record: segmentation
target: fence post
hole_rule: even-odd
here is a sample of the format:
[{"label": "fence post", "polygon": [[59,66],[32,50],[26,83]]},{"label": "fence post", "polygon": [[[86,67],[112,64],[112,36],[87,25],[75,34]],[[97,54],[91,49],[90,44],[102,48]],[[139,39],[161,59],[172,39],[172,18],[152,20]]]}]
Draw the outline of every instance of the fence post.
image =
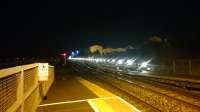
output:
[{"label": "fence post", "polygon": [[177,73],[176,72],[175,68],[176,70],[175,65],[175,60],[172,60],[172,65],[173,69],[172,67],[173,71],[173,74]]},{"label": "fence post", "polygon": [[21,70],[19,78],[18,87],[17,92],[18,90],[17,95],[17,101],[18,103],[22,103],[20,108],[20,112],[23,112],[24,110],[24,106],[23,102],[24,98],[24,71],[22,66],[21,69]]},{"label": "fence post", "polygon": [[189,75],[192,75],[192,71],[191,68],[192,70],[191,66],[192,68],[191,64],[191,60],[188,61],[189,65]]}]

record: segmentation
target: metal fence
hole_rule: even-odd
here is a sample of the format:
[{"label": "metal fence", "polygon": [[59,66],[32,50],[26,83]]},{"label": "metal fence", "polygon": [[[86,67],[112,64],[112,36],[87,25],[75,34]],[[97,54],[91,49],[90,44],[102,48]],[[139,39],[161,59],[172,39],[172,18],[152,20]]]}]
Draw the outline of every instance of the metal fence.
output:
[{"label": "metal fence", "polygon": [[14,67],[0,70],[0,112],[34,112],[41,101],[43,96],[46,95],[47,92],[54,80],[54,68],[53,66],[49,66],[49,76],[48,81],[42,81],[42,82],[38,80],[38,69],[39,63],[34,63],[36,64],[31,64],[27,65]]},{"label": "metal fence", "polygon": [[159,63],[162,63],[158,65],[154,68],[156,68],[155,71],[155,72],[164,73],[176,74],[196,76],[200,76],[200,60],[196,59],[192,60],[187,59],[189,60],[183,59],[179,59],[175,60],[165,60]]}]

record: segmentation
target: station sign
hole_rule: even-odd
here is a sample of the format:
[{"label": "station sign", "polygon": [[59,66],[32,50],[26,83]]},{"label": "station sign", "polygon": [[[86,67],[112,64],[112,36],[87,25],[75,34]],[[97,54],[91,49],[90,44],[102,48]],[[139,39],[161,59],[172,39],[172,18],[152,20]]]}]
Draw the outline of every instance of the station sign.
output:
[{"label": "station sign", "polygon": [[48,63],[39,63],[38,69],[39,81],[47,81],[48,79],[49,73],[48,75],[49,71],[49,67]]}]

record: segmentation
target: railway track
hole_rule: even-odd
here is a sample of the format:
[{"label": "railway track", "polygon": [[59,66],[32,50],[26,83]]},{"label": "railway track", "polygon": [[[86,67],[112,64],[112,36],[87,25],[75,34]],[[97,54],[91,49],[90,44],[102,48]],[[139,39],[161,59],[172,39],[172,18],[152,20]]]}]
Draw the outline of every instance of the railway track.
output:
[{"label": "railway track", "polygon": [[195,99],[176,92],[175,90],[171,91],[165,88],[156,87],[138,80],[129,80],[119,77],[115,77],[107,75],[98,75],[95,77],[97,77],[102,80],[103,80],[111,85],[116,87],[123,91],[125,91],[131,95],[138,98],[139,99],[148,104],[161,111],[172,112],[199,112],[200,110],[199,103],[199,99]]},{"label": "railway track", "polygon": [[172,77],[161,76],[151,75],[147,74],[149,75],[139,74],[141,73],[137,74],[136,73],[134,74],[135,73],[130,74],[124,73],[125,74],[128,76],[139,77],[145,78],[145,77],[152,81],[161,83],[165,84],[163,83],[173,86],[177,86],[175,87],[186,89],[191,91],[195,91],[200,93],[199,90],[200,92],[200,80],[188,78],[184,78]]},{"label": "railway track", "polygon": [[112,76],[117,76],[127,80],[127,81],[136,80],[142,82],[149,83],[151,85],[157,86],[161,86],[168,89],[174,90],[181,93],[182,94],[188,95],[195,98],[200,99],[200,80],[194,79],[195,78],[191,79],[186,78],[170,77],[163,76],[144,74],[138,73],[134,73],[128,74],[125,72],[123,73],[119,72],[119,73],[107,71],[103,73],[110,74],[115,74]]},{"label": "railway track", "polygon": [[[192,94],[189,93],[191,92],[185,92],[189,89],[185,88],[181,88],[184,86],[173,86],[177,84],[174,84],[168,83],[161,81],[156,81],[160,79],[154,79],[154,80],[142,77],[136,76],[132,76],[125,74],[117,74],[107,73],[99,71],[97,71],[94,69],[88,69],[84,72],[92,72],[93,76],[94,77],[98,78],[100,80],[104,83],[106,83],[118,89],[123,92],[128,94],[131,96],[136,98],[140,100],[146,104],[150,105],[155,109],[160,111],[171,112],[199,112],[200,110],[200,101],[198,95]],[[83,69],[87,69],[85,68],[81,68],[78,70]],[[185,89],[186,91],[181,91]],[[199,90],[194,90],[197,91]]]},{"label": "railway track", "polygon": [[161,111],[157,109],[152,106],[141,100],[136,97],[133,96],[129,93],[120,89],[115,86],[111,85],[111,84],[106,82],[106,81],[99,78],[95,76],[93,75],[95,74],[88,74],[86,75],[79,75],[83,78],[90,81],[91,82],[96,84],[109,91],[124,99],[130,103],[131,104],[135,106],[135,107],[143,112],[161,112]]},{"label": "railway track", "polygon": [[[159,78],[144,77],[142,76],[132,76],[124,74],[123,76],[129,80],[137,80],[143,82],[148,83],[154,86],[158,85],[159,87],[163,87],[170,90],[173,90],[180,93],[181,94],[183,94],[187,96],[195,98],[200,99],[200,90],[198,88],[200,87],[200,83],[195,83],[195,84],[191,82],[189,83],[190,87],[188,87],[188,82],[184,82],[182,81],[180,82],[175,80],[171,80]],[[194,86],[191,85],[194,84]],[[182,86],[179,86],[180,85]]]},{"label": "railway track", "polygon": [[80,73],[79,76],[80,76],[85,79],[90,81],[91,82],[92,82],[113,93],[127,101],[131,104],[135,106],[135,107],[143,112],[159,112],[161,111],[153,107],[145,102],[144,102],[136,97],[133,96],[127,92],[120,89],[114,86],[109,83],[108,83],[104,80],[103,80],[95,76],[99,74],[98,73],[93,71],[94,72],[89,72],[88,69],[83,69],[82,67],[78,66],[74,67],[73,67],[76,71]]}]

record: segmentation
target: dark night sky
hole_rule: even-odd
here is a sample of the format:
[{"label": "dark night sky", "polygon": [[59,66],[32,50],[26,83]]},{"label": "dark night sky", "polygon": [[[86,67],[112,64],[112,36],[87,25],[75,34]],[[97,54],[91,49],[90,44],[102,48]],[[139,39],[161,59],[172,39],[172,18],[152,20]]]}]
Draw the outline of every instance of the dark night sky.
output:
[{"label": "dark night sky", "polygon": [[107,47],[123,47],[127,45],[135,45],[141,43],[151,36],[158,35],[164,38],[168,38],[173,43],[184,50],[193,51],[199,51],[200,49],[198,44],[200,40],[200,12],[199,3],[191,1],[187,2],[183,0],[172,1],[166,0],[132,0],[128,1],[124,0],[120,1],[114,0],[84,0],[80,1],[72,0],[65,0],[65,2],[53,1],[6,1],[1,4],[0,29],[0,35],[1,39],[0,46],[1,53],[0,54],[1,57],[8,56],[48,56],[53,55],[63,50],[69,50],[79,48],[85,48],[93,44],[101,44]]}]

